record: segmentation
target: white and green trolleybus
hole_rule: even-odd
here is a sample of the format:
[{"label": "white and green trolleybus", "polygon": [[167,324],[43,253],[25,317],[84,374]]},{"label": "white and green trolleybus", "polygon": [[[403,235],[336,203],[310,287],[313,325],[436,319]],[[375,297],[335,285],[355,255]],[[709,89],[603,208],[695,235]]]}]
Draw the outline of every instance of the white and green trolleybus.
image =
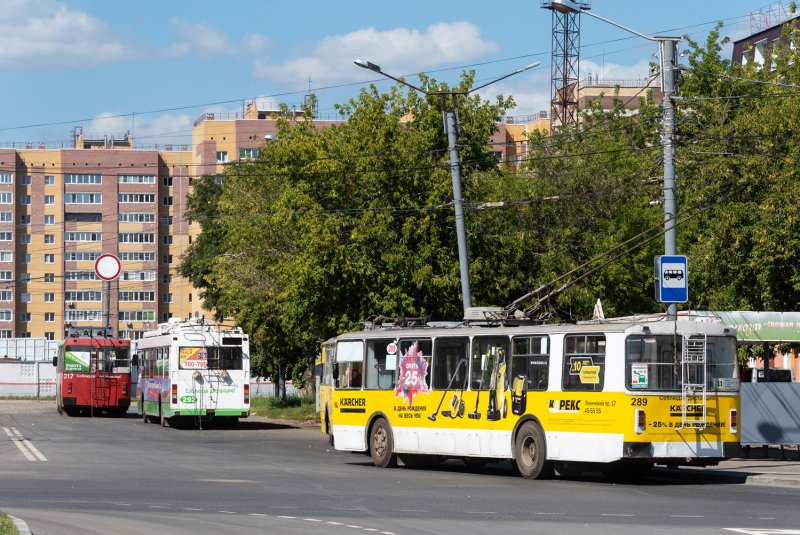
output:
[{"label": "white and green trolleybus", "polygon": [[136,409],[143,420],[159,422],[166,427],[175,420],[193,421],[200,426],[205,422],[234,424],[250,414],[250,357],[248,336],[239,328],[210,323],[197,319],[187,320],[171,320],[143,334],[142,338],[133,342],[133,351],[139,362],[139,392]]}]

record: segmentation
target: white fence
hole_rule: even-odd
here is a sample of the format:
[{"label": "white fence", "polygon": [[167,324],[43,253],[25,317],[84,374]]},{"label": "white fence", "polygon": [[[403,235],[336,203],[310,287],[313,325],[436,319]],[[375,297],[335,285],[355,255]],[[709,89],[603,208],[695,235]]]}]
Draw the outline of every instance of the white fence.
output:
[{"label": "white fence", "polygon": [[48,362],[52,362],[53,357],[57,356],[58,346],[58,342],[41,338],[4,338],[0,340],[0,359],[14,359],[27,362],[35,361]]},{"label": "white fence", "polygon": [[55,368],[50,361],[46,362],[24,361],[0,361],[0,397],[55,397]]}]

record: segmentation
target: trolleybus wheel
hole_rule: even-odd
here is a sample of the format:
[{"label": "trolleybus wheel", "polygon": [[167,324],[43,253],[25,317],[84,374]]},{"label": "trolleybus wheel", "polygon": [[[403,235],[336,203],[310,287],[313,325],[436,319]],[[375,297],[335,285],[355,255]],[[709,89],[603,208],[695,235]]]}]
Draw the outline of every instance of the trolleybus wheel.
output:
[{"label": "trolleybus wheel", "polygon": [[529,479],[544,479],[552,477],[553,473],[553,463],[546,460],[546,440],[543,432],[540,426],[533,422],[527,422],[522,425],[517,434],[514,449],[516,466],[522,476]]},{"label": "trolleybus wheel", "polygon": [[397,463],[397,456],[393,451],[393,441],[391,428],[384,418],[378,418],[374,423],[371,429],[370,438],[370,452],[375,466],[383,468],[390,467],[396,467]]},{"label": "trolleybus wheel", "polygon": [[328,412],[326,410],[325,423],[326,433],[328,437],[328,442],[330,446],[334,446],[334,436],[331,428],[330,423],[328,416]]}]

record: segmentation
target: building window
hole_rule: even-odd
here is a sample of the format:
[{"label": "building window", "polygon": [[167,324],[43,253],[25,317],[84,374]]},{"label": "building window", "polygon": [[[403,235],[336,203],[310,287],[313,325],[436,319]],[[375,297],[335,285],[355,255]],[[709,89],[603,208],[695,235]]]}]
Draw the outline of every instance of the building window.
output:
[{"label": "building window", "polygon": [[99,280],[99,278],[94,270],[81,271],[67,270],[64,275],[65,280],[70,281],[84,281]]},{"label": "building window", "polygon": [[0,222],[13,222],[13,213],[11,212],[0,212]]},{"label": "building window", "polygon": [[257,159],[259,152],[259,148],[240,148],[239,156],[240,160],[248,160]]},{"label": "building window", "polygon": [[163,235],[163,244],[166,245],[172,245],[173,241],[173,236],[169,235],[165,235],[164,237]]},{"label": "building window", "polygon": [[44,237],[44,243],[47,244],[54,244],[54,240],[55,236],[51,234],[46,234]]},{"label": "building window", "polygon": [[192,293],[189,293],[188,296],[188,302],[191,303],[192,303]]},{"label": "building window", "polygon": [[45,312],[44,315],[44,321],[48,323],[51,323],[55,321],[55,313],[53,312]]},{"label": "building window", "polygon": [[10,330],[0,330],[0,338],[4,339],[9,338],[11,338],[11,335],[12,331]]},{"label": "building window", "polygon": [[20,295],[20,302],[23,303],[30,303],[31,301],[31,293],[25,292],[18,295]]},{"label": "building window", "polygon": [[[162,277],[162,283],[165,284],[170,284],[172,281],[172,275],[170,274],[164,274]],[[9,279],[12,273],[9,271],[6,273],[9,273]]]},{"label": "building window", "polygon": [[44,301],[47,303],[51,303],[55,302],[55,294],[52,292],[45,292],[44,295]]},{"label": "building window", "polygon": [[155,203],[155,193],[119,193],[118,196],[118,202],[122,204],[129,203],[148,203],[152,204]]},{"label": "building window", "polygon": [[173,184],[173,177],[171,176],[167,176],[163,177],[163,186],[166,187],[171,187]]},{"label": "building window", "polygon": [[118,175],[118,184],[155,184],[155,175]]},{"label": "building window", "polygon": [[31,338],[31,332],[26,331],[21,334],[21,338]]},{"label": "building window", "polygon": [[31,185],[32,181],[31,176],[27,175],[23,175],[20,180],[20,184],[23,185]]},{"label": "building window", "polygon": [[44,198],[44,204],[48,205],[52,205],[55,204],[55,196],[53,195],[45,195]]},{"label": "building window", "polygon": [[101,302],[101,291],[65,291],[65,301],[80,301]]},{"label": "building window", "polygon": [[[18,317],[22,323],[27,323],[31,322],[31,313],[29,312],[25,312],[21,313],[18,313]],[[23,296],[25,295],[24,293]]]},{"label": "building window", "polygon": [[94,261],[100,256],[101,252],[87,251],[66,251],[65,256],[65,261]]},{"label": "building window", "polygon": [[27,225],[31,224],[31,215],[29,214],[24,214],[20,216],[20,224]]},{"label": "building window", "polygon": [[0,192],[0,204],[13,204],[13,193],[11,192]]},{"label": "building window", "polygon": [[[55,224],[55,216],[53,215],[45,215],[44,217],[44,221],[45,225],[51,225]],[[28,216],[28,223],[30,223],[30,216]]]},{"label": "building window", "polygon": [[23,206],[32,204],[31,203],[31,195],[20,195],[19,197],[20,205],[24,205]]},{"label": "building window", "polygon": [[165,216],[159,219],[162,226],[168,226],[173,224],[173,216]]},{"label": "building window", "polygon": [[32,260],[32,257],[30,253],[20,254],[21,262],[23,264],[31,264]]},{"label": "building window", "polygon": [[155,233],[120,233],[118,237],[120,243],[155,243]]},{"label": "building window", "polygon": [[164,255],[163,258],[163,263],[166,264],[171,264],[173,261],[173,255]]},{"label": "building window", "polygon": [[11,321],[12,319],[12,311],[9,309],[3,309],[1,310],[0,311],[0,321]]},{"label": "building window", "polygon": [[19,242],[22,245],[27,245],[31,244],[31,235],[29,234],[18,234]]},{"label": "building window", "polygon": [[12,241],[12,233],[10,232],[0,232],[0,241]]},{"label": "building window", "polygon": [[155,292],[151,291],[122,291],[118,293],[119,297],[119,301],[134,302],[155,302]]},{"label": "building window", "polygon": [[64,174],[64,184],[94,184],[98,185],[102,184],[102,176],[94,174]]},{"label": "building window", "polygon": [[9,280],[9,281],[13,279],[13,272],[9,270],[3,270],[5,271],[0,271],[0,280]]},{"label": "building window", "polygon": [[13,260],[13,252],[9,251],[0,251],[0,262],[12,262]]},{"label": "building window", "polygon": [[118,216],[118,221],[128,223],[151,223],[155,221],[155,214],[148,212],[143,213],[137,212],[129,212],[127,213],[120,213]]},{"label": "building window", "polygon": [[55,184],[55,177],[51,175],[45,175],[44,178],[44,185],[46,186]]},{"label": "building window", "polygon": [[121,279],[127,281],[156,281],[156,271],[121,271]]},{"label": "building window", "polygon": [[53,273],[45,273],[44,278],[44,282],[47,283],[54,283],[55,281],[55,274]]},{"label": "building window", "polygon": [[20,276],[19,282],[22,284],[30,284],[31,282],[31,277],[32,277],[31,273],[21,273]]},{"label": "building window", "polygon": [[45,254],[44,256],[44,260],[45,264],[54,264],[55,262],[55,255],[53,254]]},{"label": "building window", "polygon": [[102,242],[102,233],[96,232],[67,232],[65,235],[65,242]]},{"label": "building window", "polygon": [[10,302],[13,301],[13,292],[10,290],[0,290],[0,301],[6,302]]},{"label": "building window", "polygon": [[163,298],[163,302],[167,304],[169,304],[173,302],[173,298],[172,293],[164,293]]},{"label": "building window", "polygon": [[53,332],[45,332],[45,339],[48,340],[55,340],[55,333]]},{"label": "building window", "polygon": [[163,205],[166,206],[172,206],[173,204],[173,197],[171,196],[165,196],[163,199]]},{"label": "building window", "polygon": [[217,163],[227,163],[228,161],[228,155],[227,151],[217,151],[216,154],[216,159]]},{"label": "building window", "polygon": [[99,310],[89,310],[83,309],[81,310],[67,310],[65,316],[65,321],[71,322],[82,321],[101,321],[103,318],[102,312]]},{"label": "building window", "polygon": [[12,184],[13,182],[13,173],[0,173],[0,184]]},{"label": "building window", "polygon": [[70,204],[102,204],[102,193],[86,192],[72,192],[65,194],[65,203]]},{"label": "building window", "polygon": [[155,252],[120,252],[119,256],[121,261],[153,262],[155,261]]}]

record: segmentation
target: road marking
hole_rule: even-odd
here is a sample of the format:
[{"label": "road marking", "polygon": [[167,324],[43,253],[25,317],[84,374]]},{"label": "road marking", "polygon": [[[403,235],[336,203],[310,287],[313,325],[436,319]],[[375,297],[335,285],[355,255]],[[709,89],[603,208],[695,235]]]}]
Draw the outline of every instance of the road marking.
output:
[{"label": "road marking", "polygon": [[702,515],[670,515],[670,517],[675,518],[704,518],[704,516]]},{"label": "road marking", "polygon": [[539,512],[535,512],[534,515],[550,515],[557,516],[564,515],[564,513],[557,513]]},{"label": "road marking", "polygon": [[760,529],[756,528],[722,528],[728,531],[732,531],[737,533],[741,533],[747,535],[800,535],[800,530],[794,529],[784,529],[764,528]]},{"label": "road marking", "polygon": [[237,514],[237,513],[233,511],[229,511],[221,510],[217,512],[219,513],[228,514]]},{"label": "road marking", "polygon": [[385,531],[381,531],[380,534],[381,535],[397,535],[393,532]]},{"label": "road marking", "polygon": [[249,513],[249,516],[263,517],[267,517],[268,516],[267,514],[259,513]]},{"label": "road marking", "polygon": [[14,427],[9,428],[4,426],[3,429],[6,434],[16,446],[24,455],[28,461],[34,462],[37,460],[44,462],[48,460],[29,440],[25,439],[18,429]]},{"label": "road marking", "polygon": [[298,517],[282,515],[278,515],[278,518],[291,519],[295,519]]},{"label": "road marking", "polygon": [[311,522],[321,522],[321,520],[320,519],[308,518],[304,518],[303,520]]},{"label": "road marking", "polygon": [[150,505],[149,508],[162,509],[167,509],[170,507],[164,506]]},{"label": "road marking", "polygon": [[363,529],[362,526],[354,525],[347,525],[346,527],[357,529]]},{"label": "road marking", "polygon": [[380,530],[373,528],[363,528],[364,531],[373,532],[377,532]]},{"label": "road marking", "polygon": [[188,511],[201,511],[204,509],[198,508],[194,508],[186,507],[182,509]]},{"label": "road marking", "polygon": [[634,514],[608,513],[601,513],[601,516],[614,517],[632,517],[636,516]]},{"label": "road marking", "polygon": [[340,522],[328,521],[327,524],[339,526],[344,525],[344,524]]}]

